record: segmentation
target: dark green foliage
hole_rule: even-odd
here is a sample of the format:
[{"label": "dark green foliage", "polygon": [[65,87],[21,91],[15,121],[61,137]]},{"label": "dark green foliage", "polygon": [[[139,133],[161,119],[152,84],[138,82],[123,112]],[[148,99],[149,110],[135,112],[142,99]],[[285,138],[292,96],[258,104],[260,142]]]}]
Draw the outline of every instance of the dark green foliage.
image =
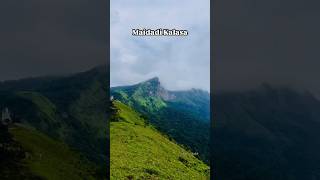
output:
[{"label": "dark green foliage", "polygon": [[149,116],[151,117],[150,122],[153,124],[162,132],[166,134],[172,138],[178,143],[184,145],[188,149],[195,153],[198,153],[200,158],[207,163],[209,163],[209,155],[210,151],[209,146],[209,139],[210,127],[209,123],[206,123],[200,120],[191,114],[187,112],[183,112],[172,108],[165,108],[158,112],[158,114],[153,114]]},{"label": "dark green foliage", "polygon": [[25,158],[25,152],[21,145],[14,141],[11,134],[9,133],[8,128],[9,127],[0,125],[0,160],[1,158],[0,165],[0,179],[6,180],[17,179],[31,179],[38,180],[43,179],[31,172],[31,170],[26,167],[23,163],[23,159]]},{"label": "dark green foliage", "polygon": [[171,91],[171,92],[176,98],[173,99],[168,103],[173,104],[171,105],[175,107],[175,109],[183,111],[191,112],[197,117],[201,117],[198,119],[203,120],[208,122],[210,119],[210,96],[208,92],[202,90],[196,89],[191,89],[193,90],[185,91]]},{"label": "dark green foliage", "polygon": [[320,103],[315,97],[308,93],[297,92],[293,90],[282,88],[273,88],[269,86],[264,86],[257,90],[239,93],[222,93],[215,96],[214,101],[215,106],[214,111],[215,118],[214,125],[212,132],[212,158],[216,179],[229,180],[268,180],[272,179],[281,180],[297,180],[302,179],[307,180],[320,179],[320,156],[319,152],[320,148],[320,143],[318,139],[320,136]]}]

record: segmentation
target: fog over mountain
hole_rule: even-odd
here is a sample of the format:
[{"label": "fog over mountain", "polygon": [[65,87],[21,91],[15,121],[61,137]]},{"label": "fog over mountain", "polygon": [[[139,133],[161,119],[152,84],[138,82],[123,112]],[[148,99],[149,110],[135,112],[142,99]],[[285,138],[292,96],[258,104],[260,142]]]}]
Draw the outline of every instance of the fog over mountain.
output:
[{"label": "fog over mountain", "polygon": [[301,89],[306,89],[318,93],[320,89],[318,76],[319,72],[318,68],[320,65],[318,43],[320,40],[319,32],[320,26],[317,22],[320,16],[320,12],[318,8],[320,5],[319,1],[308,0],[303,2],[296,0],[274,0],[266,1],[240,0],[225,0],[223,1],[215,1],[214,18],[214,58],[214,67],[215,91],[233,91],[249,89],[256,87],[263,82],[267,82],[274,85],[289,86]]},{"label": "fog over mountain", "polygon": [[[113,0],[111,3],[111,11],[110,48],[111,54],[111,86],[116,86],[132,84],[157,76],[161,79],[164,86],[171,90],[178,90],[194,88],[199,88],[209,90],[210,82],[210,25],[209,0],[199,0],[201,1],[187,0],[182,2],[177,0],[157,0],[153,1],[129,0]],[[180,37],[156,37],[132,36],[132,30],[138,28],[156,29],[161,28],[188,30],[188,36]]]},{"label": "fog over mountain", "polygon": [[16,1],[4,0],[0,2],[1,9],[0,14],[1,29],[0,34],[0,80],[16,79],[33,76],[38,76],[56,74],[67,74],[87,70],[99,64],[106,63],[107,59],[106,49],[107,45],[106,37],[108,32],[107,25],[107,1],[102,1],[88,2],[84,0],[70,0],[66,1],[60,0],[53,1],[47,0],[41,1],[33,0],[25,2],[23,1]]}]

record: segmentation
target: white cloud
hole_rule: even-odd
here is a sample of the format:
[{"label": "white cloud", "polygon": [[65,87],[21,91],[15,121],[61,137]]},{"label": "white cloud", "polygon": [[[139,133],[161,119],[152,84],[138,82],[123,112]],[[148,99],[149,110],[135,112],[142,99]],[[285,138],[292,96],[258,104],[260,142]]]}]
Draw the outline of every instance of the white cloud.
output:
[{"label": "white cloud", "polygon": [[[158,76],[165,87],[169,89],[180,89],[199,88],[209,90],[210,82],[210,46],[209,48],[210,37],[209,30],[210,24],[209,0],[188,0],[184,1],[178,0],[155,0],[151,1],[143,0],[111,0],[111,40],[110,44],[111,48],[111,86],[127,85],[139,82],[155,76]],[[187,29],[190,35],[186,37],[135,37],[131,35],[132,28],[166,28]]]}]

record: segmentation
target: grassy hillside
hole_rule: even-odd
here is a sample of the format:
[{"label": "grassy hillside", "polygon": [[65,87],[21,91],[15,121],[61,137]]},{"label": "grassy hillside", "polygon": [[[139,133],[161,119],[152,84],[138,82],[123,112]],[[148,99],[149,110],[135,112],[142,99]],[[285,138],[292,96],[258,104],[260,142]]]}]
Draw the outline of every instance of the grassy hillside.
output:
[{"label": "grassy hillside", "polygon": [[2,82],[0,84],[0,111],[6,107],[9,109],[15,123],[19,123],[33,128],[49,137],[66,144],[78,152],[82,154],[93,163],[97,164],[99,168],[100,179],[106,179],[105,175],[107,170],[108,158],[108,146],[107,118],[106,114],[107,108],[107,99],[108,90],[106,80],[107,75],[105,67],[98,67],[88,71],[67,76],[53,77],[44,77]]},{"label": "grassy hillside", "polygon": [[111,119],[110,136],[110,142],[111,146],[110,153],[110,165],[111,179],[192,179],[208,179],[209,171],[209,167],[198,159],[194,157],[192,153],[185,150],[174,142],[170,140],[151,126],[148,123],[140,114],[118,101],[113,101],[113,114]]},{"label": "grassy hillside", "polygon": [[134,85],[129,86],[115,87],[111,88],[111,94],[114,99],[118,100],[134,109],[145,116],[155,128],[189,149],[193,152],[197,152],[199,157],[206,163],[209,164],[209,133],[210,129],[209,120],[209,108],[210,98],[208,92],[194,89],[183,91],[168,91],[162,86],[158,78],[154,78]]},{"label": "grassy hillside", "polygon": [[[1,141],[2,146],[0,147],[1,152],[9,158],[5,160],[7,164],[2,166],[0,178],[3,179],[45,179],[49,180],[66,179],[74,180],[83,179],[96,179],[95,174],[97,168],[78,153],[69,148],[66,144],[55,140],[29,127],[27,127],[19,124],[11,126],[8,130],[8,137],[6,141]],[[2,129],[2,135],[6,129]]]}]

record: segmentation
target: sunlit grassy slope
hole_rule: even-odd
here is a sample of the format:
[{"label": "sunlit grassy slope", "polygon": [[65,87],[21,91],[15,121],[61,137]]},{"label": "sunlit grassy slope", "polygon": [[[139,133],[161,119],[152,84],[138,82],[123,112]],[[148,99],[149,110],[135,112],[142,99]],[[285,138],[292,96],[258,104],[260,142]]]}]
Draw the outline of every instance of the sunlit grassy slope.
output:
[{"label": "sunlit grassy slope", "polygon": [[129,107],[118,101],[113,101],[113,115],[111,119],[110,136],[111,149],[110,156],[111,156],[110,165],[111,179],[172,179],[176,180],[183,179],[183,180],[194,179],[200,180],[205,179],[209,179],[209,167],[201,161],[195,157],[194,157],[192,153],[187,151],[177,144],[173,142],[145,122],[141,115]]},{"label": "sunlit grassy slope", "polygon": [[19,125],[15,125],[9,129],[10,133],[13,135],[13,139],[20,144],[25,151],[25,157],[22,162],[31,172],[33,174],[44,179],[53,180],[61,180],[65,179],[72,180],[87,179],[85,180],[94,179],[94,175],[95,167],[87,161],[83,159],[80,155],[72,150],[65,144],[54,140],[43,134],[39,132],[23,126]]}]

